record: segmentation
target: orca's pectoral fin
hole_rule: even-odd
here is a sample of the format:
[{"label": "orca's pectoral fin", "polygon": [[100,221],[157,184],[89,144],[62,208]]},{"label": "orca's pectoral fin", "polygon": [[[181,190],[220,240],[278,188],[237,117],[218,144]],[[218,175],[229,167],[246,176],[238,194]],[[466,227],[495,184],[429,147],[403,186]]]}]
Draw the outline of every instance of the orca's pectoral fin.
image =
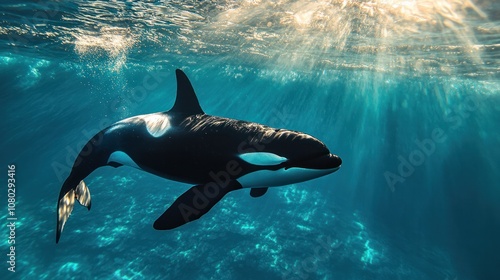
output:
[{"label": "orca's pectoral fin", "polygon": [[269,189],[266,187],[262,188],[251,188],[250,193],[251,197],[253,197],[255,198],[263,196],[267,191]]},{"label": "orca's pectoral fin", "polygon": [[56,243],[58,243],[65,224],[72,212],[74,207],[75,200],[77,200],[81,205],[87,207],[89,211],[91,207],[91,197],[90,192],[87,186],[83,180],[74,188],[72,188],[62,196],[60,198],[58,202],[57,216]]},{"label": "orca's pectoral fin", "polygon": [[224,186],[220,186],[214,183],[209,183],[201,185],[197,185],[191,188],[180,196],[154,223],[153,227],[158,230],[164,230],[173,229],[192,221],[196,220],[205,214],[230,191],[231,191],[243,188],[240,183],[234,180],[232,180]]}]

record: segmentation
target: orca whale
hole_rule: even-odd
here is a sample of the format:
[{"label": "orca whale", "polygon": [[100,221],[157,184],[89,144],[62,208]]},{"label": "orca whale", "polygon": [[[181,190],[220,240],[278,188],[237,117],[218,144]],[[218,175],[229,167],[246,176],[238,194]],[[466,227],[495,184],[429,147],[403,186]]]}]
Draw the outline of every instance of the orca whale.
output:
[{"label": "orca whale", "polygon": [[75,200],[90,210],[91,206],[91,198],[89,188],[83,180],[97,168],[105,166],[119,167],[130,166],[164,178],[194,185],[180,196],[154,223],[153,227],[158,230],[172,229],[199,218],[207,212],[230,191],[249,187],[252,198],[264,195],[269,187],[281,186],[317,178],[334,172],[340,168],[342,161],[338,156],[331,154],[328,148],[319,140],[309,135],[292,130],[278,129],[255,123],[207,115],[203,112],[191,83],[183,71],[178,69],[176,73],[177,85],[177,96],[173,107],[169,111],[136,116],[122,120],[102,130],[88,141],[77,157],[69,175],[63,184],[58,199],[56,240],[57,244],[65,224],[73,209]]}]

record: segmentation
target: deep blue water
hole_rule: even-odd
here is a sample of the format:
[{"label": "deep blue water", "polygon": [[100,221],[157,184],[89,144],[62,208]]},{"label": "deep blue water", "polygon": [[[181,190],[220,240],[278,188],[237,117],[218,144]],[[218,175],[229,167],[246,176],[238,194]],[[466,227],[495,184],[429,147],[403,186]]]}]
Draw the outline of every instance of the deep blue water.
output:
[{"label": "deep blue water", "polygon": [[[500,225],[500,35],[499,4],[494,1],[287,1],[271,2],[207,1],[99,2],[1,1],[0,12],[1,149],[2,183],[0,220],[7,225],[7,165],[16,164],[16,273],[8,272],[8,230],[5,225],[0,232],[1,279],[458,279],[499,279]],[[339,172],[307,182],[271,189],[263,198],[251,198],[246,190],[231,192],[203,218],[171,231],[154,231],[152,223],[189,185],[166,180],[131,168],[100,168],[85,180],[93,194],[91,212],[77,205],[63,232],[62,241],[55,245],[56,208],[59,191],[79,150],[95,132],[123,118],[170,109],[175,99],[175,68],[182,68],[190,78],[206,113],[301,131],[319,138],[344,161]]]}]

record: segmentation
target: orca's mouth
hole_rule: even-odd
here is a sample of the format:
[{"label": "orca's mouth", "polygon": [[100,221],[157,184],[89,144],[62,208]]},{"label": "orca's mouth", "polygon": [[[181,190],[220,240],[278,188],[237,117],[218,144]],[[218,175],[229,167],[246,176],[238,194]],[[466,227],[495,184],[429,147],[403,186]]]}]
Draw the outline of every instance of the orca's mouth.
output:
[{"label": "orca's mouth", "polygon": [[334,171],[338,170],[342,164],[342,160],[339,156],[328,153],[328,154],[302,160],[288,161],[285,166],[285,169],[295,167],[311,169],[320,169],[318,170],[327,169],[335,169]]}]

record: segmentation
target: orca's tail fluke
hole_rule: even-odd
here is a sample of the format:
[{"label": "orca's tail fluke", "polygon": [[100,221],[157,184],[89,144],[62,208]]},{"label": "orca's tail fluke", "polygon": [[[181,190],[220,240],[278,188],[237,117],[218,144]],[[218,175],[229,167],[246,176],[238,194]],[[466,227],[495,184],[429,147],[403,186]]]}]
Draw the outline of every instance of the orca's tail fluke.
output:
[{"label": "orca's tail fluke", "polygon": [[61,192],[58,202],[57,217],[56,243],[58,243],[62,231],[66,222],[71,214],[74,207],[75,199],[83,206],[87,207],[89,211],[91,207],[91,197],[90,192],[87,186],[83,180],[74,188],[72,188],[64,194]]}]

